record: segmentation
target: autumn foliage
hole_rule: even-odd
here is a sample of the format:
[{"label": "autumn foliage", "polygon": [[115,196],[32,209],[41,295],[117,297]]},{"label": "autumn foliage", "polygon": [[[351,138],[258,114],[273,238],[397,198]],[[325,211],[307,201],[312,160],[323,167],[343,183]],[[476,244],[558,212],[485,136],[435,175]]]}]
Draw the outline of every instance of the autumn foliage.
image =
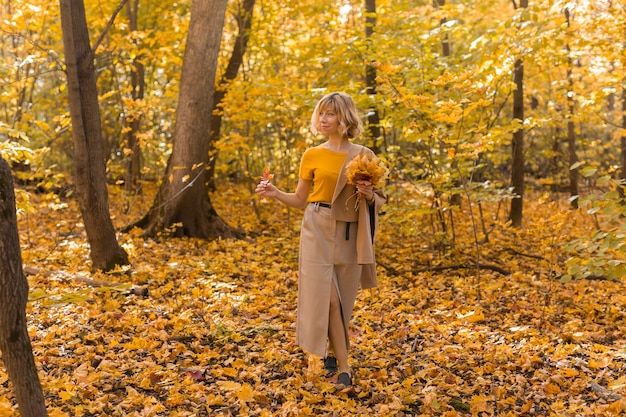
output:
[{"label": "autumn foliage", "polygon": [[379,158],[371,154],[362,152],[352,159],[346,166],[346,176],[349,184],[355,185],[362,181],[370,182],[375,188],[381,187],[384,185],[385,175],[388,171]]},{"label": "autumn foliage", "polygon": [[[91,274],[89,248],[72,181],[74,162],[58,2],[15,0],[2,5],[0,153],[14,167],[22,254],[30,286],[29,330],[50,416],[298,416],[302,415],[431,416],[613,416],[624,412],[626,392],[623,279],[626,274],[626,209],[623,184],[626,177],[624,11],[619,1],[524,2],[497,0],[447,1],[384,0],[376,2],[376,13],[366,11],[362,2],[280,1],[257,2],[240,71],[220,87],[223,97],[213,114],[221,117],[220,137],[209,151],[212,165],[171,166],[177,174],[189,168],[195,173],[165,176],[174,141],[181,76],[191,1],[130,2],[113,21],[119,2],[86,2],[90,37],[101,40],[94,52],[106,167],[112,222],[119,231],[146,215],[161,183],[175,180],[184,190],[198,179],[216,182],[210,199],[223,220],[247,233],[245,239],[202,240],[172,237],[167,230],[148,239],[136,228],[117,236],[132,265],[104,274]],[[253,183],[270,179],[286,190],[296,189],[299,157],[317,141],[307,128],[311,109],[326,91],[350,92],[364,118],[377,117],[357,143],[373,148],[391,172],[385,188],[389,196],[377,238],[380,287],[359,294],[352,328],[354,388],[340,393],[322,373],[320,358],[309,359],[294,344],[300,212],[253,195]],[[524,222],[518,229],[507,223],[511,201],[522,201],[510,190],[512,134],[524,132]],[[227,72],[242,22],[244,2],[229,1],[218,60],[218,79]],[[0,363],[0,416],[18,416],[10,382]],[[510,98],[521,91],[513,80],[513,63],[524,62],[524,119],[516,117]],[[131,182],[127,177],[131,156],[141,163]],[[579,186],[579,194],[564,195],[571,185]]]},{"label": "autumn foliage", "polygon": [[[549,217],[550,223],[526,231],[512,230],[502,223],[496,210],[485,214],[491,233],[480,245],[481,263],[502,268],[476,270],[467,205],[454,214],[456,238],[445,240],[431,229],[430,215],[408,207],[429,206],[433,198],[401,183],[388,186],[390,201],[383,216],[378,241],[380,287],[359,293],[352,332],[355,382],[354,389],[337,392],[332,381],[324,376],[319,358],[308,359],[294,343],[297,284],[297,251],[300,214],[230,184],[215,195],[220,212],[229,221],[254,233],[250,240],[205,240],[160,238],[145,241],[138,231],[119,236],[134,266],[116,273],[89,275],[87,240],[74,201],[47,194],[33,197],[36,210],[19,218],[25,266],[39,272],[29,276],[31,295],[28,310],[33,348],[51,416],[234,416],[375,415],[380,416],[617,415],[625,408],[626,382],[623,325],[626,302],[621,282],[580,280],[561,285],[557,276],[565,256],[561,242],[590,228],[589,215],[568,210],[567,201],[539,195],[528,209],[538,223]],[[0,416],[17,416],[9,380],[0,366]],[[121,190],[114,186],[111,191],[114,210],[122,206]],[[150,195],[141,197],[128,217],[149,205]],[[125,225],[127,219],[120,215],[114,222]],[[138,295],[132,287],[148,289]]]}]

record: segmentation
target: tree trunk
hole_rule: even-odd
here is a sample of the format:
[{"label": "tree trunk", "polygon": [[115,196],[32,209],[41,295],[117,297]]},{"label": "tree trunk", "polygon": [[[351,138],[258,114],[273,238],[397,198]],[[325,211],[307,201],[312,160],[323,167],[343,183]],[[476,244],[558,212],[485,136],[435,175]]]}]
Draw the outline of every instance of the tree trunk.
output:
[{"label": "tree trunk", "polygon": [[619,189],[620,194],[624,199],[626,196],[626,192],[623,191],[626,186],[626,77],[622,81],[622,135],[620,138],[620,146],[622,153],[621,161],[622,163],[622,173],[621,177],[622,183]]},{"label": "tree trunk", "polygon": [[222,117],[222,113],[220,106],[227,92],[230,81],[235,79],[243,62],[243,58],[245,54],[250,35],[255,0],[244,0],[240,3],[237,17],[238,29],[238,33],[234,43],[234,47],[226,69],[220,80],[214,94],[210,125],[209,144],[210,165],[206,175],[206,181],[210,190],[213,191],[216,189],[214,182],[214,174],[217,157],[217,150],[215,146],[221,135]]},{"label": "tree trunk", "polygon": [[60,7],[70,110],[74,143],[74,179],[79,203],[91,252],[92,269],[107,271],[119,265],[124,265],[129,263],[127,254],[117,241],[115,231],[110,217],[100,118],[93,51],[91,50],[83,0],[60,0]]},{"label": "tree trunk", "polygon": [[[127,192],[132,193],[136,188],[138,179],[140,178],[141,166],[141,148],[137,135],[139,131],[141,123],[141,118],[135,113],[126,118],[126,122],[128,127],[127,138],[127,148],[130,152],[128,159],[125,185]],[[133,63],[131,67],[131,73],[132,99],[135,101],[143,100],[145,87],[145,67],[142,60],[143,56],[139,55],[133,59]],[[129,24],[129,31],[134,32],[138,30],[137,24],[139,5],[139,0],[134,0],[127,3],[126,7]]]},{"label": "tree trunk", "polygon": [[[443,57],[449,57],[451,52],[449,39],[446,32],[441,42],[442,51],[441,53]],[[462,197],[461,193],[457,191],[450,195],[450,206],[460,207],[462,203]],[[453,158],[451,165],[451,170],[454,176],[456,177],[458,172],[458,158]],[[462,187],[462,182],[460,178],[455,178],[453,183],[455,188],[459,191]],[[435,0],[434,7],[441,8],[445,6],[445,0]],[[442,26],[448,21],[445,17],[440,20],[440,26]],[[443,147],[443,142],[442,144],[441,154],[444,155],[448,152]],[[455,151],[457,150],[455,145]],[[447,87],[445,87],[446,91]]]},{"label": "tree trunk", "polygon": [[561,148],[561,129],[558,125],[554,129],[552,147],[552,153],[553,155],[550,159],[550,163],[548,173],[552,180],[551,189],[555,193],[559,191],[560,185],[556,180],[559,176],[562,169],[560,166],[560,161],[562,153]]},{"label": "tree trunk", "polygon": [[23,273],[22,260],[17,227],[15,200],[11,173],[8,165],[4,159],[0,157],[0,234],[2,238],[0,242],[0,351],[14,390],[21,416],[26,417],[40,417],[47,416],[44,398],[33,357],[32,348],[26,325],[26,314],[25,310],[28,296],[28,283]]},{"label": "tree trunk", "polygon": [[[519,120],[521,126],[513,133],[512,142],[512,157],[511,182],[515,198],[511,199],[511,204],[509,218],[513,227],[521,227],[523,218],[523,204],[525,183],[524,176],[524,130],[523,126],[524,120],[524,64],[522,58],[517,58],[514,64],[514,78],[515,90],[513,96],[513,118]],[[528,8],[528,0],[520,0],[520,8]]]},{"label": "tree trunk", "polygon": [[[382,135],[379,112],[377,108],[374,106],[368,109],[367,120],[367,127],[372,141],[370,146],[375,153],[380,153],[380,148]],[[376,24],[376,0],[365,0],[366,15],[365,22],[365,31],[366,41],[369,49],[371,47],[370,43],[370,39],[373,35]],[[377,93],[376,88],[377,84],[376,80],[377,76],[376,68],[371,65],[366,65],[366,92],[372,101],[374,101],[374,97]]]},{"label": "tree trunk", "polygon": [[[444,38],[443,40],[442,38],[442,56],[447,57],[451,56],[450,55],[450,44],[448,36],[447,37],[447,33]],[[435,7],[440,8],[444,6],[445,6],[445,0],[436,0],[435,3]],[[440,21],[440,25],[442,25],[446,23],[448,19],[444,18]]]},{"label": "tree trunk", "polygon": [[[567,134],[567,138],[569,154],[569,182],[570,196],[574,197],[579,195],[578,178],[578,167],[571,168],[578,162],[578,159],[576,149],[576,140],[574,120],[575,110],[573,73],[572,69],[573,63],[569,54],[571,49],[568,43],[566,46],[568,64],[567,73],[568,86],[569,86],[567,94],[568,112]],[[569,10],[566,7],[565,11],[565,15],[568,28],[572,27],[571,26]],[[578,198],[571,198],[571,208],[578,208]]]},{"label": "tree trunk", "polygon": [[214,209],[209,197],[206,181],[206,171],[209,165],[209,141],[210,117],[212,109],[217,61],[221,40],[227,0],[193,0],[181,78],[173,147],[164,178],[151,209],[146,216],[134,225],[145,229],[145,235],[150,236],[173,226],[173,235],[203,238],[232,237],[240,237],[242,233],[232,228],[221,219]]}]

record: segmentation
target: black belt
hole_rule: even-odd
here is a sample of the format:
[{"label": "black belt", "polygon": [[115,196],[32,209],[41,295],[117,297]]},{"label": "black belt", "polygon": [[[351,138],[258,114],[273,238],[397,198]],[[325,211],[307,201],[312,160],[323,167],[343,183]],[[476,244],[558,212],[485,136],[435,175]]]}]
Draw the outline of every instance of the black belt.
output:
[{"label": "black belt", "polygon": [[332,206],[330,203],[318,202],[316,202],[312,203],[320,207],[329,208],[329,209],[333,207]]}]

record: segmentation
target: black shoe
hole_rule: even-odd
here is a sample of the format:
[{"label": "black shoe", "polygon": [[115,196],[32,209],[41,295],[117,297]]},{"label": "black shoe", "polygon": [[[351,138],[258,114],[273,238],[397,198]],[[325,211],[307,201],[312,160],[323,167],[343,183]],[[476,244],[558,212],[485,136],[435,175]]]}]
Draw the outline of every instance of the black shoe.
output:
[{"label": "black shoe", "polygon": [[336,357],[328,356],[323,359],[324,365],[324,370],[330,375],[334,375],[338,370]]},{"label": "black shoe", "polygon": [[347,387],[351,387],[352,385],[352,379],[350,374],[346,372],[342,372],[338,377],[337,381],[337,385],[340,386]]}]

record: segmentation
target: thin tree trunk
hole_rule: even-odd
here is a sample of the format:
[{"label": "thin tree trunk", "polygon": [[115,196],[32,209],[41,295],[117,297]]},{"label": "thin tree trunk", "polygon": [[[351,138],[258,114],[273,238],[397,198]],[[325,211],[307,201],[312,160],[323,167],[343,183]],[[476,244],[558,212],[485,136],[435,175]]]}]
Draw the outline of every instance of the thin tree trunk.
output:
[{"label": "thin tree trunk", "polygon": [[[524,118],[524,64],[522,58],[517,58],[514,64],[514,78],[515,90],[513,96],[513,118],[520,122],[520,127],[513,133],[512,142],[512,159],[511,182],[515,196],[511,201],[511,207],[509,216],[512,226],[518,228],[522,226],[523,216],[523,206],[525,182],[524,175],[524,130],[523,126]],[[520,8],[528,8],[528,0],[520,0]]]},{"label": "thin tree trunk", "polygon": [[[380,125],[380,118],[378,109],[374,106],[368,108],[367,121],[367,127],[372,141],[370,146],[375,153],[379,153],[381,145],[382,131]],[[366,15],[365,22],[365,34],[368,48],[371,48],[371,42],[370,40],[373,35],[377,20],[376,15],[376,0],[365,0]],[[374,97],[377,93],[376,89],[377,85],[377,75],[376,68],[371,65],[366,65],[366,92],[370,99],[374,102]]]},{"label": "thin tree trunk", "polygon": [[[569,155],[569,184],[570,196],[574,197],[579,195],[578,178],[578,168],[576,167],[572,168],[578,161],[576,150],[576,138],[574,120],[575,113],[574,90],[574,85],[572,69],[573,63],[571,57],[569,56],[570,48],[568,43],[566,47],[568,63],[567,74],[568,86],[569,86],[567,94],[568,112],[567,136]],[[565,11],[565,15],[568,28],[570,28],[571,24],[569,11],[566,7]],[[571,198],[571,208],[578,208],[578,198]]]},{"label": "thin tree trunk", "polygon": [[26,314],[25,310],[28,296],[28,284],[23,272],[22,260],[17,227],[15,200],[12,177],[9,167],[5,160],[0,157],[0,234],[2,238],[0,242],[0,350],[2,354],[2,358],[10,378],[22,417],[42,417],[47,416],[44,398],[35,363],[26,323]]},{"label": "thin tree trunk", "polygon": [[[445,34],[441,42],[441,49],[442,47],[441,56],[445,58],[450,57],[450,44],[449,39],[447,34]],[[460,192],[456,192],[451,194],[450,199],[450,205],[453,206],[460,207],[462,203],[462,196]],[[455,173],[455,177],[458,170],[458,158],[453,158],[451,165],[451,171]],[[462,188],[462,183],[460,178],[456,178],[454,181],[454,187],[459,190]],[[440,8],[445,6],[446,0],[435,0],[435,7]],[[448,21],[445,17],[440,20],[440,26],[442,26]],[[441,154],[446,154],[447,150],[441,149]],[[441,143],[442,147],[445,144]]]},{"label": "thin tree trunk", "polygon": [[[137,137],[141,124],[141,118],[135,113],[126,119],[128,130],[126,135],[127,139],[127,147],[130,151],[128,159],[125,185],[127,192],[133,192],[136,188],[141,171],[141,149],[139,141]],[[133,59],[133,63],[131,67],[131,73],[132,99],[135,101],[143,100],[145,88],[145,67],[142,60],[143,56],[139,55]],[[139,0],[134,0],[127,3],[126,7],[128,18],[130,31],[134,32],[138,30],[137,22],[139,10]]]},{"label": "thin tree trunk", "polygon": [[94,64],[94,55],[90,45],[83,0],[60,0],[60,6],[69,100],[74,142],[74,179],[79,203],[91,251],[92,269],[108,271],[120,265],[125,265],[129,263],[127,254],[117,241],[115,231],[110,216],[99,107]]},{"label": "thin tree trunk", "polygon": [[235,80],[243,61],[250,35],[255,0],[243,0],[240,5],[237,20],[239,30],[235,40],[234,47],[225,72],[222,76],[215,91],[211,116],[209,140],[209,149],[210,165],[206,175],[206,181],[210,190],[215,192],[214,176],[215,166],[217,159],[217,150],[215,146],[221,135],[222,117],[221,104],[227,92],[230,81]]},{"label": "thin tree trunk", "polygon": [[622,151],[622,155],[621,159],[622,163],[622,177],[621,175],[622,184],[619,188],[620,194],[624,199],[626,196],[626,192],[623,191],[626,186],[626,77],[622,81],[622,135],[620,139],[620,147]]},{"label": "thin tree trunk", "polygon": [[[442,56],[446,57],[450,56],[450,43],[447,35],[447,33],[442,41]],[[435,7],[440,8],[444,6],[445,6],[445,1],[447,0],[436,0],[435,3]],[[440,25],[446,24],[447,20],[448,19],[444,18],[440,20]]]},{"label": "thin tree trunk", "polygon": [[555,179],[559,177],[559,173],[562,169],[559,162],[562,154],[561,147],[561,129],[558,125],[554,129],[552,147],[552,153],[553,155],[550,159],[550,163],[548,173],[552,179],[551,190],[555,193],[559,191],[560,185]]}]

